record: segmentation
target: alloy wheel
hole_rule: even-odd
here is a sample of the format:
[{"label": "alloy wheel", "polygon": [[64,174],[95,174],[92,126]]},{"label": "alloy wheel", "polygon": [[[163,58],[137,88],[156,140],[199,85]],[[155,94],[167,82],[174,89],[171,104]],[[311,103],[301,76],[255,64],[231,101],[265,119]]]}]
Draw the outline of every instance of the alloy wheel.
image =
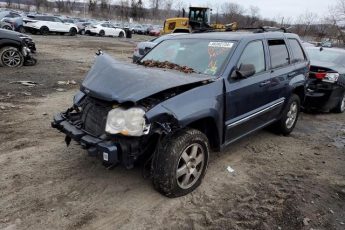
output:
[{"label": "alloy wheel", "polygon": [[201,145],[197,143],[196,143],[189,145],[183,152],[179,160],[177,169],[176,174],[177,183],[179,187],[183,189],[187,189],[193,186],[198,180],[202,173],[205,161],[205,154],[203,149]]},{"label": "alloy wheel", "polygon": [[21,56],[19,52],[20,51],[12,50],[8,50],[4,52],[2,56],[2,61],[5,66],[11,67],[15,67],[20,65],[21,63]]},{"label": "alloy wheel", "polygon": [[289,129],[292,128],[296,120],[298,113],[298,106],[296,102],[295,101],[291,103],[289,110],[287,114],[287,118],[285,123],[287,128]]}]

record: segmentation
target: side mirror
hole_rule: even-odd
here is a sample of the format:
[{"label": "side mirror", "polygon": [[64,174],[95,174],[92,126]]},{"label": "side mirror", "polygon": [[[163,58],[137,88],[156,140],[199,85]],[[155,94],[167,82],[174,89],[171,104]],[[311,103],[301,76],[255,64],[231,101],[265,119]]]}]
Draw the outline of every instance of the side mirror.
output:
[{"label": "side mirror", "polygon": [[242,79],[247,78],[255,74],[256,70],[255,71],[255,66],[252,64],[241,64],[239,68],[235,69],[232,73],[230,77],[234,79]]}]

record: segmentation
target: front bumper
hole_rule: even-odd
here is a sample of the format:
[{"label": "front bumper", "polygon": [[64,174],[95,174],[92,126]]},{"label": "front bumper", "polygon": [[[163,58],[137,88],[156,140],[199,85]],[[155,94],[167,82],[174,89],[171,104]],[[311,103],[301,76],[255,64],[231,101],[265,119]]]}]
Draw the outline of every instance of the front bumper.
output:
[{"label": "front bumper", "polygon": [[93,136],[88,134],[82,130],[77,128],[77,127],[64,118],[63,114],[60,113],[55,115],[52,124],[51,122],[52,127],[57,129],[66,135],[66,144],[68,145],[71,139],[72,139],[79,143],[83,148],[87,149],[90,156],[94,156],[102,159],[105,164],[112,165],[119,163],[119,148],[114,142],[107,140],[99,138]]}]

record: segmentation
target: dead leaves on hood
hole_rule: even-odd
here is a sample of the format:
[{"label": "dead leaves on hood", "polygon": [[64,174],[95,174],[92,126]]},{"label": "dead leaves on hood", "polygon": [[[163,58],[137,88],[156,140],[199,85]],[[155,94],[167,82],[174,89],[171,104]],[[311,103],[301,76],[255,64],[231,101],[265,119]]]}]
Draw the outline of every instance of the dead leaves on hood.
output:
[{"label": "dead leaves on hood", "polygon": [[186,66],[181,66],[177,64],[166,61],[162,62],[151,60],[145,60],[147,61],[143,61],[141,64],[147,67],[155,67],[167,69],[171,69],[179,71],[186,73],[192,73],[196,72],[191,68]]}]

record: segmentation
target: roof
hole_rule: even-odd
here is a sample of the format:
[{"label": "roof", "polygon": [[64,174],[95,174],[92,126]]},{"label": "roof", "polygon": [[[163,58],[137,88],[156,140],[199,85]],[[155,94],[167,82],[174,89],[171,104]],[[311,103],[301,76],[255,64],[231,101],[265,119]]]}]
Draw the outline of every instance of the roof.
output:
[{"label": "roof", "polygon": [[296,34],[279,32],[271,32],[255,33],[247,31],[243,32],[213,32],[197,33],[189,34],[178,36],[179,39],[184,38],[190,38],[207,39],[211,39],[232,40],[241,40],[244,38],[248,38],[248,37],[260,39],[261,38],[267,38],[292,37],[294,38],[299,37]]}]

